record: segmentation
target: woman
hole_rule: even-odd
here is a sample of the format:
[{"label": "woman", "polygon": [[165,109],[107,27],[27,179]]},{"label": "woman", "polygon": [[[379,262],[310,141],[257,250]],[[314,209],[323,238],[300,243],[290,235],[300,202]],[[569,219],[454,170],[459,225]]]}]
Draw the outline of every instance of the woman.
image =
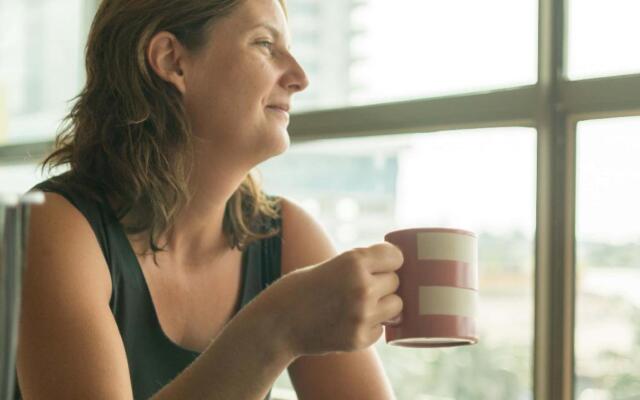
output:
[{"label": "woman", "polygon": [[25,399],[121,399],[132,398],[177,399],[260,399],[268,397],[274,381],[286,367],[300,399],[388,399],[394,397],[372,345],[382,335],[382,323],[401,313],[402,303],[395,293],[403,254],[391,244],[383,243],[338,254],[318,223],[291,200],[264,195],[250,172],[258,164],[285,151],[289,144],[287,129],[291,96],[307,87],[307,77],[290,52],[284,5],[276,0],[103,0],[93,23],[87,46],[87,83],[44,166],[69,165],[70,171],[35,186],[46,193],[46,205],[32,209],[17,362],[18,384]]}]

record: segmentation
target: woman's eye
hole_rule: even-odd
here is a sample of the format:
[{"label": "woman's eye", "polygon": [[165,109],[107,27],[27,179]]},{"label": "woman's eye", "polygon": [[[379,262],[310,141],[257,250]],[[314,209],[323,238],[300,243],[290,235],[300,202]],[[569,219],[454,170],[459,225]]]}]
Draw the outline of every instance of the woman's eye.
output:
[{"label": "woman's eye", "polygon": [[274,50],[273,49],[274,43],[269,41],[259,41],[258,44],[259,45],[266,48],[270,51]]}]

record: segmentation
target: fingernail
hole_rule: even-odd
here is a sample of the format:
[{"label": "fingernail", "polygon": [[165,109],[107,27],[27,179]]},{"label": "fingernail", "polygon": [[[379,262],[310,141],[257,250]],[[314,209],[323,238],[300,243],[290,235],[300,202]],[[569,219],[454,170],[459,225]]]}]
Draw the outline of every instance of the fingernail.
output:
[{"label": "fingernail", "polygon": [[391,320],[389,321],[394,324],[398,324],[402,322],[402,314],[399,314]]}]

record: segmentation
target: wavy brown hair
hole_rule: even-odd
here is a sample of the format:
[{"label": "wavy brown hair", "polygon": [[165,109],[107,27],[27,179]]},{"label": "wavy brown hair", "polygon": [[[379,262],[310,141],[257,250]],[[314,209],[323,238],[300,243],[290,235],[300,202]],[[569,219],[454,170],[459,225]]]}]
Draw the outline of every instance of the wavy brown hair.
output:
[{"label": "wavy brown hair", "polygon": [[[148,247],[154,254],[166,248],[158,244],[158,238],[170,229],[179,211],[189,202],[191,195],[187,184],[193,165],[193,137],[180,92],[171,84],[158,77],[149,66],[146,53],[151,38],[160,31],[170,31],[189,51],[196,52],[206,45],[211,26],[219,19],[233,11],[243,0],[102,0],[93,21],[86,46],[86,84],[63,123],[55,141],[54,151],[41,163],[42,170],[69,165],[69,171],[53,179],[81,190],[94,200],[102,202],[108,199],[127,234],[144,234],[148,236]],[[226,203],[223,225],[230,247],[244,250],[251,242],[276,235],[279,231],[277,225],[268,222],[279,217],[279,201],[263,192],[253,169]]]}]

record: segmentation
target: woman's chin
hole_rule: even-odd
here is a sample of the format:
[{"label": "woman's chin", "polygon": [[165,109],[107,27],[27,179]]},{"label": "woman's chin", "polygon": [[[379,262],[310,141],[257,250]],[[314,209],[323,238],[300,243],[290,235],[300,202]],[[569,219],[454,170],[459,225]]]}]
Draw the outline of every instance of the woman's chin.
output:
[{"label": "woman's chin", "polygon": [[278,154],[275,155],[280,154],[286,151],[290,146],[290,137],[287,128],[281,128],[275,133],[273,140],[273,146],[269,146]]},{"label": "woman's chin", "polygon": [[284,153],[289,149],[290,145],[290,141],[288,133],[286,131],[276,139],[272,140],[267,144],[266,142],[261,148],[261,154],[259,162],[263,162],[269,159],[280,155]]}]

